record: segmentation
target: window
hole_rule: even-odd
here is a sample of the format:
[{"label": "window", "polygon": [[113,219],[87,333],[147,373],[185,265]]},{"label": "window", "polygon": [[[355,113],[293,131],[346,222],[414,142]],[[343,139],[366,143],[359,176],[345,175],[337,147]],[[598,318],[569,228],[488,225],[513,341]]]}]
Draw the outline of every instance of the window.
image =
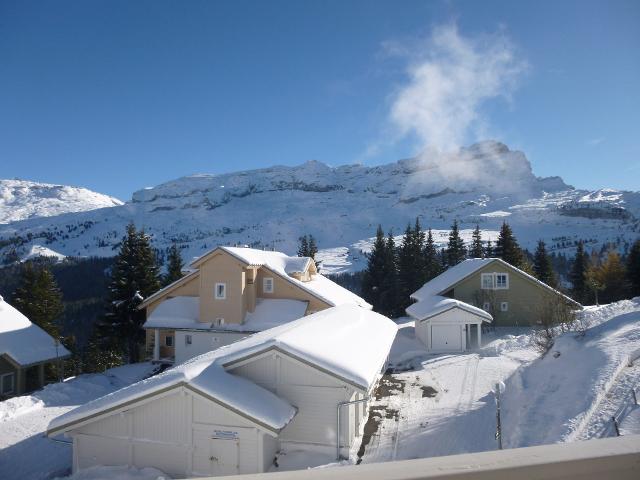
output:
[{"label": "window", "polygon": [[503,312],[507,312],[508,310],[508,302],[501,302],[500,309]]},{"label": "window", "polygon": [[273,278],[269,277],[265,277],[263,280],[263,292],[266,293],[273,293],[274,289],[274,287]]},{"label": "window", "polygon": [[15,384],[15,378],[14,373],[8,373],[0,376],[0,393],[5,394],[10,394],[14,392]]},{"label": "window", "polygon": [[487,274],[483,273],[481,276],[481,285],[482,289],[493,289],[493,274]]},{"label": "window", "polygon": [[509,289],[509,281],[507,273],[482,273],[481,276],[481,288],[486,290],[503,289]]},{"label": "window", "polygon": [[192,343],[192,335],[185,335],[185,346],[191,345]]},{"label": "window", "polygon": [[483,306],[483,310],[490,313],[491,307],[491,306],[490,302],[484,302]]},{"label": "window", "polygon": [[508,275],[505,273],[498,273],[496,274],[495,275],[495,288],[498,289],[508,289]]},{"label": "window", "polygon": [[224,318],[217,318],[215,321],[216,326],[222,326],[226,323],[225,322]]},{"label": "window", "polygon": [[169,347],[173,347],[173,336],[166,336],[165,339],[165,346]]},{"label": "window", "polygon": [[215,288],[215,298],[218,299],[226,299],[226,283],[216,283]]}]

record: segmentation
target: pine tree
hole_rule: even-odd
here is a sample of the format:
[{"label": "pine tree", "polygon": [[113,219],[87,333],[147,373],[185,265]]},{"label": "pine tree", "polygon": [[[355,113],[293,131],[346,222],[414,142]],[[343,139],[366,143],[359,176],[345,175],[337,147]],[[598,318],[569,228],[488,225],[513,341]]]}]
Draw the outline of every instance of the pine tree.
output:
[{"label": "pine tree", "polygon": [[484,257],[487,258],[493,258],[495,254],[492,243],[493,242],[489,239],[484,250]]},{"label": "pine tree", "polygon": [[319,262],[315,260],[315,257],[318,251],[318,250],[315,238],[311,235],[309,235],[308,248],[308,257],[310,257],[314,262],[316,266],[316,268],[319,268]]},{"label": "pine tree", "polygon": [[495,252],[495,256],[516,267],[517,268],[523,268],[525,264],[524,256],[510,227],[506,222],[503,222],[496,244]]},{"label": "pine tree", "polygon": [[631,297],[640,296],[640,238],[633,243],[627,258],[627,278]]},{"label": "pine tree", "polygon": [[389,231],[385,244],[384,257],[383,266],[384,264],[383,276],[381,290],[381,297],[382,311],[385,315],[393,317],[404,314],[404,307],[402,307],[402,299],[399,294],[398,277],[398,264],[397,251],[392,231]]},{"label": "pine tree", "polygon": [[398,251],[397,263],[398,277],[398,309],[402,310],[410,304],[410,295],[415,291],[414,287],[416,280],[416,269],[415,242],[416,236],[410,224],[406,227],[402,242]]},{"label": "pine tree", "polygon": [[306,235],[299,237],[299,244],[297,254],[298,257],[309,257],[309,240],[307,235]]},{"label": "pine tree", "polygon": [[423,254],[425,269],[425,277],[424,282],[426,283],[442,273],[442,266],[439,254],[433,238],[431,228],[428,231]]},{"label": "pine tree", "polygon": [[414,291],[421,287],[426,282],[427,274],[427,270],[426,259],[424,255],[425,243],[426,237],[421,225],[418,217],[416,217],[413,233],[414,238],[412,243],[413,253],[415,260],[413,285],[412,287]]},{"label": "pine tree", "polygon": [[588,259],[584,249],[584,245],[582,241],[579,241],[577,247],[576,254],[572,264],[569,276],[572,286],[572,296],[579,302],[584,304],[587,300],[587,288],[586,277],[588,266]]},{"label": "pine tree", "polygon": [[464,260],[466,256],[466,251],[464,242],[460,236],[457,220],[454,220],[450,233],[446,252],[447,260],[447,265],[449,268],[458,264]]},{"label": "pine tree", "polygon": [[142,328],[145,318],[145,313],[137,308],[144,299],[159,289],[159,279],[158,268],[155,253],[151,247],[149,238],[143,231],[137,232],[133,224],[129,224],[118,255],[112,270],[111,281],[109,288],[107,309],[104,320],[100,325],[96,341],[98,348],[118,352],[122,352],[130,363],[140,361],[140,348],[144,341],[144,332]]},{"label": "pine tree", "polygon": [[384,288],[386,269],[386,253],[387,243],[381,225],[379,225],[376,233],[376,237],[371,251],[367,256],[367,267],[363,276],[362,288],[363,298],[372,305],[375,311],[381,313],[386,313],[381,294]]},{"label": "pine tree", "polygon": [[177,244],[173,243],[169,250],[168,257],[167,272],[164,278],[163,284],[166,286],[178,280],[183,277],[182,270],[184,265],[182,259],[179,249]]},{"label": "pine tree", "polygon": [[61,292],[52,274],[46,266],[36,267],[30,262],[26,262],[23,266],[20,273],[20,283],[13,294],[13,305],[32,322],[40,327],[55,339],[60,339],[59,320],[64,310]]},{"label": "pine tree", "polygon": [[470,258],[483,258],[485,252],[482,243],[482,238],[480,229],[478,224],[473,232],[472,237],[472,242],[469,250],[469,254]]},{"label": "pine tree", "polygon": [[545,241],[539,240],[537,246],[534,256],[534,262],[533,267],[534,273],[537,279],[553,287],[557,285],[556,277],[551,260],[546,250],[546,246]]}]

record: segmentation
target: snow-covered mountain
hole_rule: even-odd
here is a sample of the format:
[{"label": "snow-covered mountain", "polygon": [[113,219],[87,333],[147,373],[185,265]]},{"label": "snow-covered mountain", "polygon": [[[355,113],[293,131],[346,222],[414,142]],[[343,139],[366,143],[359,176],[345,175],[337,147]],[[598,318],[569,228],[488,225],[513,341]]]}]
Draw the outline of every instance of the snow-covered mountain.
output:
[{"label": "snow-covered mountain", "polygon": [[465,230],[478,225],[492,238],[505,219],[510,223],[523,246],[532,249],[539,238],[544,239],[552,250],[572,252],[577,239],[587,239],[591,248],[599,248],[603,242],[617,242],[621,247],[637,238],[640,230],[640,193],[608,190],[590,191],[575,189],[556,177],[540,178],[535,176],[525,155],[497,142],[484,142],[448,155],[426,152],[419,157],[379,166],[347,165],[334,168],[313,160],[294,167],[281,166],[219,175],[191,175],[136,192],[129,203],[104,209],[26,220],[0,226],[0,256],[15,248],[21,255],[31,251],[32,245],[39,245],[68,256],[110,256],[115,254],[127,223],[132,221],[151,235],[156,247],[163,250],[175,241],[182,247],[185,261],[219,244],[244,244],[295,253],[298,236],[310,233],[317,238],[325,270],[335,272],[361,269],[364,264],[363,252],[370,247],[370,239],[379,223],[398,234],[419,215],[423,226],[438,229],[437,235],[443,242],[454,217]]},{"label": "snow-covered mountain", "polygon": [[49,217],[71,212],[78,212],[92,210],[100,208],[122,205],[121,200],[83,188],[69,186],[48,184],[22,180],[0,180],[0,224],[38,217]]}]

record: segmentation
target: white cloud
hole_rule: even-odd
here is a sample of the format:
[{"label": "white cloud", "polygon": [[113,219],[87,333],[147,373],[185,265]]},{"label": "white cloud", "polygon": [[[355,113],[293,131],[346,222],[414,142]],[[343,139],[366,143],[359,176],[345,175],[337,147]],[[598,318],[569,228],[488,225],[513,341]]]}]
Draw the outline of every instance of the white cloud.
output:
[{"label": "white cloud", "polygon": [[[483,105],[489,101],[497,98],[510,99],[522,76],[528,69],[528,63],[518,55],[515,47],[503,32],[473,38],[463,36],[454,23],[434,28],[428,40],[420,42],[418,48],[412,48],[406,83],[399,88],[392,97],[389,119],[401,138],[409,136],[416,139],[421,150],[429,148],[441,151],[453,151],[463,144],[480,139],[489,129],[489,122],[482,112]],[[392,42],[387,42],[384,46],[386,53],[395,52],[404,56],[407,50]]]}]

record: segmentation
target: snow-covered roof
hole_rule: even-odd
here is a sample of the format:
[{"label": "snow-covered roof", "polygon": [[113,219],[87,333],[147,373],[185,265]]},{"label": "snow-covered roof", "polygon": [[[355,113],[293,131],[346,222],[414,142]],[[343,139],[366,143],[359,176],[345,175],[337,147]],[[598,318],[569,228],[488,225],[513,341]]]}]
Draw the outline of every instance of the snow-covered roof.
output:
[{"label": "snow-covered roof", "polygon": [[219,249],[232,255],[248,265],[264,267],[291,283],[308,292],[332,306],[338,306],[344,304],[354,304],[371,310],[372,306],[359,296],[328,279],[320,274],[316,274],[308,281],[301,281],[289,275],[304,272],[310,266],[312,259],[305,257],[291,257],[281,252],[269,251],[247,248],[221,246],[214,250],[193,261],[191,265],[196,266],[207,256]]},{"label": "snow-covered roof", "polygon": [[411,298],[419,301],[428,299],[430,297],[443,294],[451,287],[473,274],[485,266],[495,262],[499,263],[503,267],[516,271],[523,276],[531,281],[536,283],[546,289],[564,297],[570,303],[580,306],[578,302],[568,297],[561,292],[551,287],[525,272],[511,265],[499,258],[475,258],[468,259],[450,268],[424,285],[410,296]]},{"label": "snow-covered roof", "polygon": [[[272,328],[287,323],[304,316],[308,306],[308,302],[304,301],[285,299],[268,299],[258,298],[255,307],[254,312],[247,312],[245,316],[245,322],[242,326],[245,330],[252,331],[260,331]],[[228,323],[227,327],[234,327]]]},{"label": "snow-covered roof", "polygon": [[183,270],[184,276],[177,280],[162,288],[153,294],[146,298],[144,300],[138,307],[140,309],[145,308],[156,300],[160,298],[171,291],[184,284],[191,280],[199,274],[199,270],[195,269],[189,269],[188,273]]},{"label": "snow-covered roof", "polygon": [[442,294],[447,289],[497,259],[492,258],[475,258],[468,259],[448,269],[424,285],[410,296],[417,301],[429,299],[429,297]]},{"label": "snow-covered roof", "polygon": [[397,331],[397,325],[386,317],[372,311],[353,305],[344,305],[337,307],[333,307],[253,335],[245,339],[219,349],[225,364],[236,362],[246,357],[271,348],[276,348],[317,366],[343,379],[364,389],[371,387],[385,362]]},{"label": "snow-covered roof", "polygon": [[276,348],[364,389],[370,389],[386,360],[397,331],[397,325],[384,316],[353,305],[345,305],[328,309],[253,335],[234,343],[204,354],[158,375],[81,406],[55,419],[49,424],[48,433],[53,434],[66,429],[90,416],[130,403],[172,386],[181,384],[210,396],[253,419],[275,430],[283,428],[296,414],[295,408],[269,391],[241,377],[226,372],[225,368],[232,363],[272,348]]},{"label": "snow-covered roof", "polygon": [[194,330],[234,331],[243,332],[256,332],[268,329],[286,323],[304,316],[308,305],[306,301],[283,299],[269,299],[257,298],[254,312],[246,312],[244,324],[237,324],[213,325],[213,323],[199,322],[199,297],[177,296],[163,301],[158,306],[148,317],[143,328],[164,328]]},{"label": "snow-covered roof", "polygon": [[[308,257],[296,257],[289,256],[281,252],[239,247],[220,246],[219,248],[239,259],[248,265],[253,266],[269,266],[273,269],[280,271],[288,275],[296,273],[302,273],[306,271],[312,260]],[[197,258],[190,264],[195,267],[203,259],[215,250]]]},{"label": "snow-covered roof", "polygon": [[147,318],[142,328],[166,328],[189,329],[210,329],[210,323],[203,323],[198,321],[199,315],[199,297],[181,296],[176,296],[165,300],[160,303]]},{"label": "snow-covered roof", "polygon": [[258,423],[277,431],[286,426],[296,413],[296,409],[287,402],[269,391],[242,377],[227,373],[221,364],[216,361],[215,351],[200,356],[158,375],[134,384],[83,405],[52,420],[47,429],[49,435],[66,430],[74,424],[104,411],[142,399],[162,390],[183,385],[198,392],[212,397],[224,405],[229,406]]},{"label": "snow-covered roof", "polygon": [[455,299],[436,295],[417,302],[409,306],[405,311],[412,317],[419,320],[424,320],[454,308],[460,309],[482,318],[483,321],[490,322],[494,319],[489,313],[479,308],[464,302]]},{"label": "snow-covered roof", "polygon": [[0,355],[5,354],[22,366],[26,366],[58,358],[69,356],[70,352],[63,346],[59,345],[56,352],[55,340],[38,326],[29,321],[27,317],[5,301],[0,297]]}]

